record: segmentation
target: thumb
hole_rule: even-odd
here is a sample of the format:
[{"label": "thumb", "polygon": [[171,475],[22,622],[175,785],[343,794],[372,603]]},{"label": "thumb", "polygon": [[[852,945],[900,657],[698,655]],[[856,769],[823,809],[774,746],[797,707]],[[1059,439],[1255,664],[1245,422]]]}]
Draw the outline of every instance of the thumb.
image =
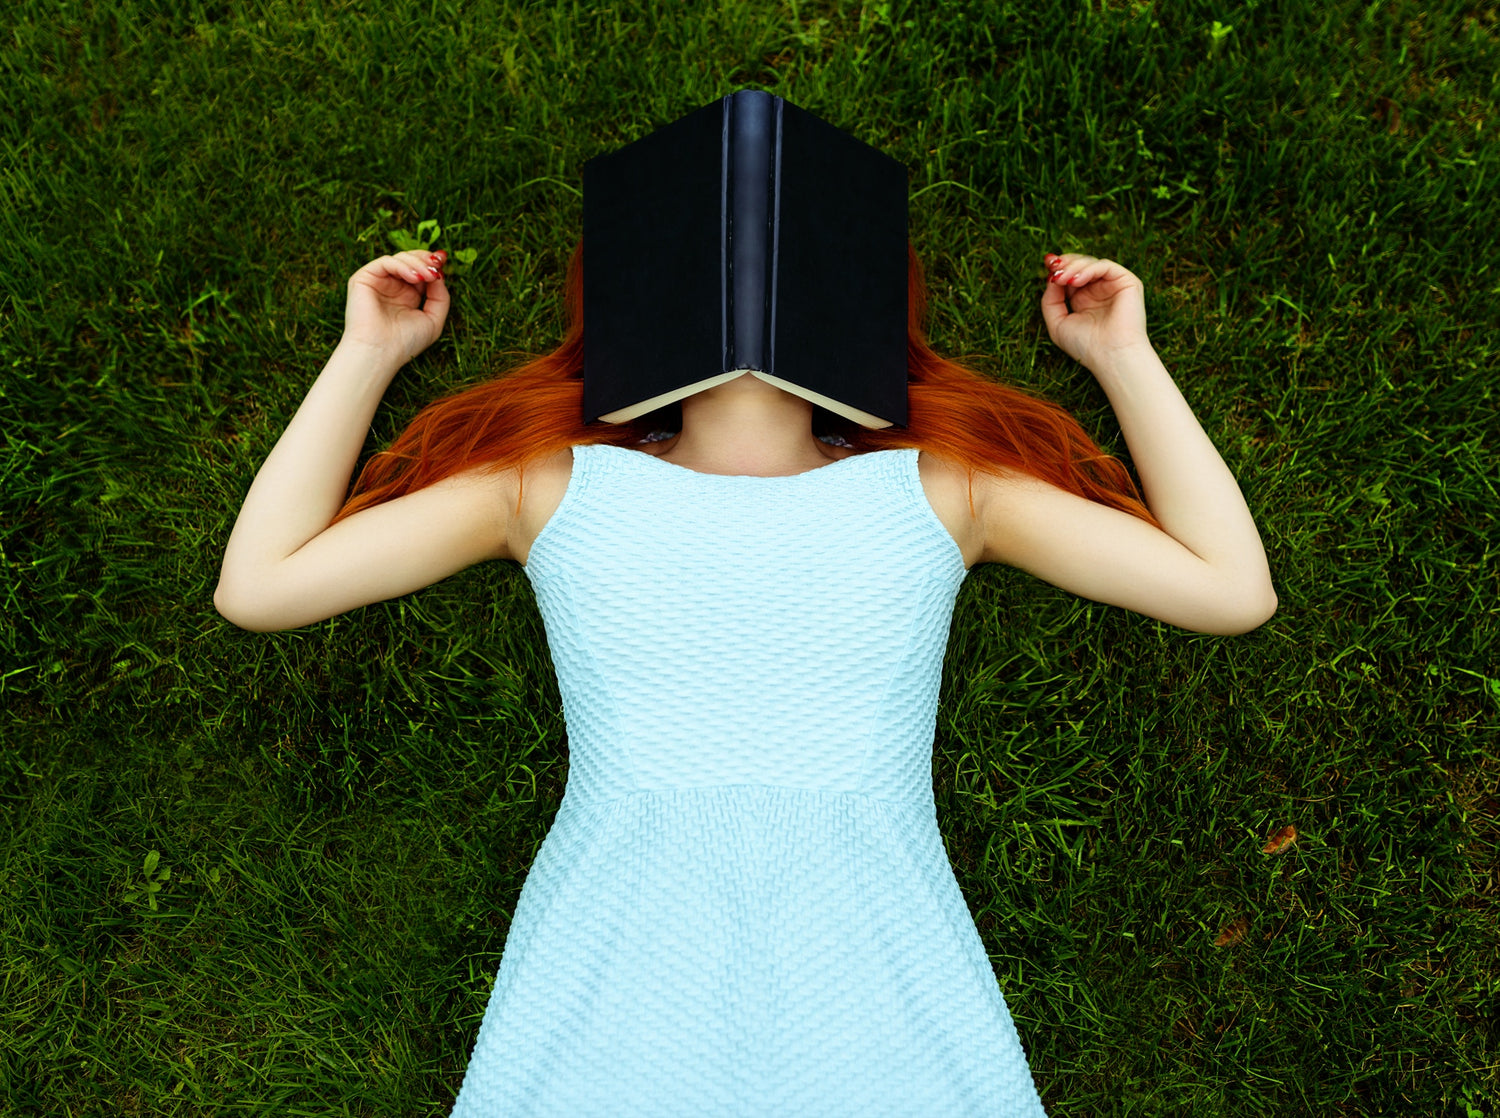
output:
[{"label": "thumb", "polygon": [[1056,331],[1069,314],[1064,287],[1060,284],[1048,282],[1045,287],[1041,305],[1043,317],[1049,331],[1055,337]]},{"label": "thumb", "polygon": [[426,284],[425,300],[421,313],[432,321],[440,331],[451,305],[450,292],[446,285],[446,279],[440,275]]}]

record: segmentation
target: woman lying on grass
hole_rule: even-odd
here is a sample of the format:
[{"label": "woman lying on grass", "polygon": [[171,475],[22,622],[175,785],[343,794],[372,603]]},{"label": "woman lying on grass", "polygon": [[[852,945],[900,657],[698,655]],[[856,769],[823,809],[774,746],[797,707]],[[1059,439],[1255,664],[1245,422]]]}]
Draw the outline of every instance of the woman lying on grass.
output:
[{"label": "woman lying on grass", "polygon": [[627,424],[583,422],[582,246],[568,276],[570,332],[553,354],[431,405],[344,492],[375,408],[398,368],[437,339],[450,306],[441,253],[382,256],[351,277],[344,338],[252,484],[230,539],[214,604],[227,619],[253,632],[293,628],[425,587],[486,558],[520,562],[535,590],[564,702],[571,759],[567,793],[523,888],[453,1114],[1043,1114],[1021,1042],[947,858],[935,817],[930,768],[939,682],[955,594],[978,563],[1006,563],[1074,593],[1206,634],[1243,634],[1271,617],[1277,603],[1260,538],[1237,485],[1147,340],[1142,283],[1118,263],[1081,254],[1050,255],[1042,312],[1052,341],[1094,373],[1111,401],[1145,491],[1062,410],[937,356],[921,334],[925,290],[915,254],[908,259],[908,424],[868,430],[754,376],[742,375]]}]

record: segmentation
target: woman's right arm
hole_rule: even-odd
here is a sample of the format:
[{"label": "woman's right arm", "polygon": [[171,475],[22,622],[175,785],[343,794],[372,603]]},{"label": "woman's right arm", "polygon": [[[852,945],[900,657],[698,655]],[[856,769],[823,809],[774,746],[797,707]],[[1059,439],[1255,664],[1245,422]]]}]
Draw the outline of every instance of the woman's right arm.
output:
[{"label": "woman's right arm", "polygon": [[[440,272],[427,271],[426,254],[405,253],[371,262],[350,278],[346,333],[252,483],[229,539],[213,603],[221,614],[240,627],[258,631],[300,627],[361,605],[420,589],[482,559],[504,557],[509,514],[493,476],[473,470],[365,510],[328,527],[342,504],[354,466],[379,400],[401,366],[438,336],[449,300]],[[416,286],[426,284],[425,302]]]},{"label": "woman's right arm", "polygon": [[343,501],[354,466],[378,404],[398,369],[392,355],[341,341],[253,480],[227,543],[216,602],[222,593],[257,582],[274,566],[328,527]]}]

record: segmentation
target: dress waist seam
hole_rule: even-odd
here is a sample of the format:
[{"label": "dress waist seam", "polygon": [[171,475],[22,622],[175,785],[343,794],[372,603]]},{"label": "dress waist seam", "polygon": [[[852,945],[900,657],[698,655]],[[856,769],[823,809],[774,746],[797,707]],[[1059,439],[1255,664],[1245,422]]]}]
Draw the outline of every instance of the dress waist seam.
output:
[{"label": "dress waist seam", "polygon": [[908,810],[914,808],[931,809],[931,800],[923,798],[892,799],[854,790],[777,784],[762,782],[734,782],[702,785],[670,786],[634,789],[628,792],[602,797],[575,794],[571,800],[566,789],[563,802],[571,810],[604,809],[620,805],[634,799],[653,798],[697,797],[743,790],[752,790],[813,797],[863,801],[892,809]]}]

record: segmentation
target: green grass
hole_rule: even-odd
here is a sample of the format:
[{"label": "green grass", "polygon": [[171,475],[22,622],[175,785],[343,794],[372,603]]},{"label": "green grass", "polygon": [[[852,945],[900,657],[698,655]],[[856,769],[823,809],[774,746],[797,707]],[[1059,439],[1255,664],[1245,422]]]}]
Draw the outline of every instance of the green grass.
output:
[{"label": "green grass", "polygon": [[[1305,0],[1198,3],[568,5],[17,0],[0,20],[0,298],[0,548],[3,552],[0,892],[0,1114],[446,1114],[462,1075],[519,890],[565,786],[565,731],[541,622],[519,567],[484,563],[424,591],[293,632],[252,635],[222,621],[210,601],[228,533],[250,481],[340,336],[346,276],[387,247],[387,231],[435,217],[481,257],[460,282],[446,334],[392,384],[365,449],[382,447],[426,401],[558,340],[561,267],[580,227],[582,161],[740,86],[767,88],[883,147],[912,167],[912,239],[930,266],[935,346],[1065,403],[1113,450],[1125,451],[1101,390],[1048,342],[1038,309],[1044,252],[1075,249],[1117,258],[1144,278],[1155,345],[1242,486],[1264,537],[1282,605],[1270,623],[1241,638],[1199,636],[1076,598],[1007,568],[978,568],[961,590],[946,669],[933,770],[944,836],[1052,1115],[1447,1115],[1500,1113],[1500,923],[1496,911],[1500,696],[1495,555],[1500,23],[1491,4]],[[142,862],[153,849],[171,872],[149,905]],[[1274,858],[1260,847],[1286,823],[1301,839]],[[1244,938],[1215,948],[1220,931],[1243,916]]]}]

